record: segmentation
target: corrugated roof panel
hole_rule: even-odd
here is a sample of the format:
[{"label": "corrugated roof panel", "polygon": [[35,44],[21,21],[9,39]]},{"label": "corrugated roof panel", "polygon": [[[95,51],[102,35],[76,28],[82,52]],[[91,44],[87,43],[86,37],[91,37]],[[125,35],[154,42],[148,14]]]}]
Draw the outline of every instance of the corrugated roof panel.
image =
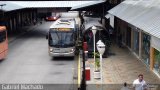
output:
[{"label": "corrugated roof panel", "polygon": [[73,6],[71,9],[72,10],[85,7],[97,4],[105,2],[105,0],[98,0],[94,1],[91,1],[86,3],[82,3],[78,5]]},{"label": "corrugated roof panel", "polygon": [[160,35],[160,33],[158,36],[158,34],[160,31],[160,26],[159,28],[160,24],[160,15],[159,17],[160,13],[159,10],[156,8],[150,8],[148,9],[145,10],[145,13],[142,14],[133,21],[129,23],[133,24],[133,25],[138,27],[146,32],[150,33],[151,35],[159,37]]},{"label": "corrugated roof panel", "polygon": [[83,5],[84,4],[94,2],[92,1],[12,1],[12,3],[14,3],[18,5],[21,5],[27,8],[42,7],[71,7],[79,5]]},{"label": "corrugated roof panel", "polygon": [[160,3],[160,0],[127,0],[123,2],[118,5],[114,8],[108,11],[111,14],[137,27],[152,35],[157,37],[160,38],[160,5],[159,7]]},{"label": "corrugated roof panel", "polygon": [[94,4],[95,2],[98,3],[98,1],[0,1],[0,4],[5,4],[7,5],[3,7],[3,10],[8,11],[20,9],[25,8],[47,8],[62,7],[72,7],[91,4],[93,3]]},{"label": "corrugated roof panel", "polygon": [[[84,27],[85,27],[83,33],[88,30],[92,28],[94,26],[95,26],[100,29],[105,29],[105,28],[99,21],[102,19],[100,18],[86,17],[85,15],[84,20],[84,24],[85,22]],[[97,30],[98,30],[98,29],[97,28]]]},{"label": "corrugated roof panel", "polygon": [[14,4],[8,1],[0,1],[0,4],[6,4],[6,5],[2,7],[3,11],[9,11],[25,8],[23,6]]}]

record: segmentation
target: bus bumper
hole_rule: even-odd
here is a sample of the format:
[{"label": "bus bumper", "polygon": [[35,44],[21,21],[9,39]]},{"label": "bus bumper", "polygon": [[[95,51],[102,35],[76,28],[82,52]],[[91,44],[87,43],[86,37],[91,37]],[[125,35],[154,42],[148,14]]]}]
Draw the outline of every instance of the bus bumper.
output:
[{"label": "bus bumper", "polygon": [[49,52],[49,55],[53,57],[64,57],[62,56],[67,57],[71,57],[75,56],[75,52],[63,53],[59,53]]}]

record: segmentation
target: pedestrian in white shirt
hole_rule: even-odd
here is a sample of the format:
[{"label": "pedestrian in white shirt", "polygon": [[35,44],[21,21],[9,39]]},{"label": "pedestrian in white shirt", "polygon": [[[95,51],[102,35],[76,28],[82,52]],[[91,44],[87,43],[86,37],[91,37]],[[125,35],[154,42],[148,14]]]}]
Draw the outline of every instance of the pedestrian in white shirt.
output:
[{"label": "pedestrian in white shirt", "polygon": [[143,76],[144,75],[140,74],[138,75],[138,79],[134,80],[133,85],[134,90],[147,90],[147,85],[145,81],[143,80]]}]

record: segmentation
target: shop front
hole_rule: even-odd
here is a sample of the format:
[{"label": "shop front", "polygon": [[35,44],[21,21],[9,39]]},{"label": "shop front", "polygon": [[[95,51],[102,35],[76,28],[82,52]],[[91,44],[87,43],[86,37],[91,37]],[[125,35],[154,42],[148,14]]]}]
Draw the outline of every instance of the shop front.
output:
[{"label": "shop front", "polygon": [[160,50],[159,52],[156,48],[154,51],[154,66],[153,67],[155,72],[159,75],[160,75]]},{"label": "shop front", "polygon": [[[122,34],[122,40],[123,42],[131,52],[147,66],[152,71],[160,78],[160,32],[159,26],[160,24],[158,18],[159,20],[159,9],[153,8],[152,9],[147,7],[145,7],[145,4],[146,2],[140,2],[136,0],[132,0],[131,2],[127,0],[122,3],[121,3],[112,9],[108,11],[108,12],[116,17],[115,20],[115,29],[117,30],[117,34]],[[154,5],[154,2],[156,1],[153,0],[153,5],[151,4],[149,4],[149,7],[158,7],[158,5]],[[122,23],[125,22],[128,24],[126,28],[125,28]],[[134,1],[134,5],[130,5],[133,3]],[[138,10],[136,7],[138,7],[140,8]],[[142,6],[144,7],[140,7],[138,6]],[[117,11],[121,11],[120,13]],[[150,20],[154,18],[154,20]],[[139,12],[139,14],[136,13]],[[126,13],[127,11],[127,15]],[[146,12],[143,12],[144,11]],[[122,27],[124,28],[121,28]],[[120,31],[122,32],[119,32]]]},{"label": "shop front", "polygon": [[150,60],[151,64],[149,65],[151,65],[150,69],[153,70],[160,78],[160,39],[156,37],[152,36],[151,39],[151,49],[150,54],[151,52],[151,59],[150,57],[151,61]]},{"label": "shop front", "polygon": [[142,40],[142,45],[141,54],[141,58],[148,67],[150,64],[150,37],[151,39],[150,35],[146,34],[147,33],[142,33],[142,38],[141,36]]},{"label": "shop front", "polygon": [[126,44],[130,49],[131,47],[131,28],[129,27],[127,27],[126,38]]},{"label": "shop front", "polygon": [[133,30],[133,50],[138,56],[139,54],[139,34],[138,30]]}]

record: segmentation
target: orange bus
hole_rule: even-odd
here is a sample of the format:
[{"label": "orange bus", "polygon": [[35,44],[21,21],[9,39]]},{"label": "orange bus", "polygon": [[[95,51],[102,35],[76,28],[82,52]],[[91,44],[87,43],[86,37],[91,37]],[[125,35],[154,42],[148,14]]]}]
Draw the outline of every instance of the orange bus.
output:
[{"label": "orange bus", "polygon": [[6,59],[5,58],[8,52],[8,44],[7,31],[5,26],[0,26],[0,60]]}]

